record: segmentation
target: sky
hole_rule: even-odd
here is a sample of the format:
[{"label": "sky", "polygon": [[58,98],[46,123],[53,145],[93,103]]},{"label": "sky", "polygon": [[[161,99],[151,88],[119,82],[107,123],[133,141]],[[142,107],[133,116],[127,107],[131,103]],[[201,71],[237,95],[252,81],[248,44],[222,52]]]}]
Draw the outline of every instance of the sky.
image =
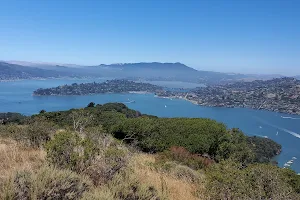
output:
[{"label": "sky", "polygon": [[300,0],[170,0],[42,0],[0,0],[0,60],[19,60],[24,61],[66,63],[89,65],[135,62],[180,62],[197,69],[224,72],[296,75],[300,75]]}]

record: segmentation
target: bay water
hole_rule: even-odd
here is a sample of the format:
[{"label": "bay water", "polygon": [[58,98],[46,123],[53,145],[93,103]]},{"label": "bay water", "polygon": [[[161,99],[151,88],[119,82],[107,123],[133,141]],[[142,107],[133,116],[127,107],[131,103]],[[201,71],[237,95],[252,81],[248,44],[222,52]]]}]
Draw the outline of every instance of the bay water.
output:
[{"label": "bay water", "polygon": [[[128,107],[139,111],[146,114],[155,115],[161,117],[173,117],[210,118],[226,124],[228,128],[238,127],[246,134],[252,136],[267,137],[281,144],[283,148],[281,154],[275,158],[281,168],[288,161],[295,157],[297,158],[291,166],[292,169],[299,173],[300,171],[300,116],[290,115],[266,111],[241,108],[224,108],[206,107],[195,105],[187,101],[179,99],[174,99],[158,98],[151,94],[106,94],[79,96],[32,96],[33,91],[39,88],[55,87],[59,85],[76,83],[97,82],[107,81],[107,77],[102,79],[63,79],[41,80],[27,80],[7,82],[0,82],[0,112],[18,112],[27,115],[35,114],[42,110],[50,111],[67,110],[67,109],[84,107],[90,102],[94,102],[97,104],[102,104],[110,102],[119,102],[127,104]],[[186,84],[182,82],[159,82],[160,85],[185,88],[201,86],[202,85]],[[126,103],[132,101],[134,99],[135,103]]]}]

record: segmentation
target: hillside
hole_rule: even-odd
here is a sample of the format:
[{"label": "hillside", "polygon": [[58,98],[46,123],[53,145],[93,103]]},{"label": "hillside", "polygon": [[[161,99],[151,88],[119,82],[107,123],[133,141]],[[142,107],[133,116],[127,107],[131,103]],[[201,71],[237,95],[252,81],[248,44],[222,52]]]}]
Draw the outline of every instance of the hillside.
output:
[{"label": "hillside", "polygon": [[[225,73],[209,71],[197,70],[181,63],[168,63],[150,62],[132,63],[106,64],[102,64],[95,66],[83,66],[71,64],[62,64],[40,63],[35,63],[20,61],[10,61],[11,65],[23,66],[32,73],[38,69],[49,70],[53,73],[71,77],[75,76],[78,77],[108,77],[121,79],[144,80],[152,81],[150,80],[167,81],[176,81],[211,84],[221,84],[239,81],[265,80],[280,77],[280,75],[271,75],[249,74],[245,74]],[[31,75],[23,76],[29,78],[33,75]],[[16,76],[21,78],[21,75]],[[24,71],[25,74],[28,71]]]},{"label": "hillside", "polygon": [[281,169],[269,163],[281,147],[273,141],[263,138],[247,137],[237,129],[228,129],[225,125],[209,119],[169,118],[160,118],[153,116],[144,115],[119,103],[110,103],[102,105],[90,103],[88,107],[55,112],[45,112],[24,118],[20,115],[0,127],[0,199],[14,200],[19,199],[38,199],[123,200],[162,200],[166,199],[175,200],[189,199],[193,200],[208,199],[300,199],[300,177],[290,169]]},{"label": "hillside", "polygon": [[33,95],[69,95],[88,95],[93,94],[116,93],[124,93],[133,92],[154,93],[163,89],[162,87],[154,85],[147,83],[143,83],[125,80],[107,80],[107,81],[100,83],[86,83],[78,84],[74,83],[70,85],[64,85],[52,88],[40,88],[33,92]]},{"label": "hillside", "polygon": [[128,78],[132,78],[136,80],[142,79],[151,80],[177,81],[189,82],[204,83],[219,83],[235,81],[248,77],[246,75],[238,74],[231,74],[208,71],[197,70],[180,63],[163,63],[153,62],[151,63],[132,63],[114,64],[108,65],[102,64],[98,66],[93,66],[88,68],[96,72],[102,72],[102,74],[108,73],[106,75]]},{"label": "hillside", "polygon": [[32,67],[28,67],[14,64],[10,64],[5,62],[0,62],[0,72],[1,70],[0,76],[0,80],[12,80],[25,79],[44,78],[56,78],[64,76],[68,75],[67,74],[67,73],[55,71],[56,70],[49,70]]}]

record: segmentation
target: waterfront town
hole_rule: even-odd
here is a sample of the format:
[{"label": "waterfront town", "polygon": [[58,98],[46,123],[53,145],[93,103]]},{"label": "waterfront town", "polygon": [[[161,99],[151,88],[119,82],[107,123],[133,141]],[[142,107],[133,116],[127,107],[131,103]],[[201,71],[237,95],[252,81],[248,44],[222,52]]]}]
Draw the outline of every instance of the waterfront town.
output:
[{"label": "waterfront town", "polygon": [[204,87],[200,87],[189,90],[171,89],[146,83],[123,80],[111,80],[101,83],[92,83],[64,85],[53,88],[41,89],[34,91],[33,95],[82,95],[108,93],[126,93],[131,92],[154,93],[157,97],[168,98],[178,98],[190,101],[197,105],[213,107],[220,107],[237,108],[235,107],[250,108],[260,110],[266,110],[283,113],[300,115],[300,80],[285,77],[265,81],[259,80],[248,82],[236,82],[231,84],[217,85],[212,85]]},{"label": "waterfront town", "polygon": [[181,98],[202,106],[219,107],[228,107],[230,108],[237,107],[267,110],[277,112],[300,115],[300,81],[293,78],[278,78],[275,79],[264,81],[259,80],[250,82],[238,82],[231,84],[219,85],[203,87],[194,89],[188,92],[162,91],[156,94],[158,97],[171,98]]}]

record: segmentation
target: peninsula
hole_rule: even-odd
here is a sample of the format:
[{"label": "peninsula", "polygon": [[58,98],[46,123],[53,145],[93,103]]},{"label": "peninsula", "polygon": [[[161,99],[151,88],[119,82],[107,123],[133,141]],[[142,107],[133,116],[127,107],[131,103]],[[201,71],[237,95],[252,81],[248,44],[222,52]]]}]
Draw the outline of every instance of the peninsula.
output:
[{"label": "peninsula", "polygon": [[87,95],[92,94],[115,93],[138,92],[143,92],[154,93],[159,92],[164,89],[163,88],[163,87],[158,86],[147,83],[136,82],[127,80],[110,80],[100,83],[92,82],[94,83],[84,83],[80,84],[74,83],[70,85],[64,85],[52,88],[48,88],[44,89],[40,88],[33,92],[33,95],[40,96],[41,96],[48,95],[46,96],[55,95]]},{"label": "peninsula", "polygon": [[64,85],[52,88],[42,89],[38,89],[32,93],[40,96],[49,95],[84,95],[110,93],[126,93],[130,92],[149,93],[154,93],[157,97],[170,98],[178,98],[187,100],[201,106],[234,108],[238,107],[255,109],[260,110],[266,110],[283,113],[300,115],[300,80],[285,77],[287,78],[280,78],[264,81],[258,80],[250,82],[236,82],[231,84],[219,85],[211,85],[206,87],[202,87],[189,90],[169,90],[162,87],[147,83],[137,82],[126,80],[110,80],[100,83],[86,83],[78,84],[74,83],[70,85]]},{"label": "peninsula", "polygon": [[214,107],[227,107],[231,108],[238,107],[267,110],[277,112],[300,115],[300,81],[295,78],[280,78],[264,81],[259,80],[250,82],[238,82],[231,84],[208,86],[194,89],[189,92],[161,91],[157,93],[157,97],[178,98],[187,100],[199,105]]}]

